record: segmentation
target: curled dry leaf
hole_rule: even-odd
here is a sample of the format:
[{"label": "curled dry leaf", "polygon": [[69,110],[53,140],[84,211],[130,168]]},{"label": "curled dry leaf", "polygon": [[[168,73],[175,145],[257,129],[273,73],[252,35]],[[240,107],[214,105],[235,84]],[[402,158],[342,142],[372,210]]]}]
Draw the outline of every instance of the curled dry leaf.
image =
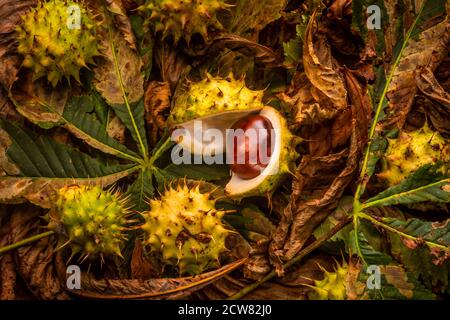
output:
[{"label": "curled dry leaf", "polygon": [[208,49],[206,55],[210,57],[215,57],[220,52],[226,48],[227,49],[240,52],[247,56],[254,57],[255,61],[263,64],[267,67],[276,67],[281,66],[282,60],[280,56],[270,48],[234,34],[223,34],[216,38],[212,43]]},{"label": "curled dry leaf", "polygon": [[[15,299],[16,295],[15,293],[15,289],[17,274],[15,270],[15,266],[12,255],[11,253],[6,253],[0,256],[0,270],[3,270],[0,274],[0,300],[10,300]],[[10,229],[9,216],[6,211],[7,210],[6,206],[0,206],[0,247],[10,244],[10,239],[9,235]]]},{"label": "curled dry leaf", "polygon": [[435,77],[430,69],[424,68],[417,78],[417,85],[420,91],[432,101],[424,107],[424,111],[428,114],[433,125],[437,130],[444,134],[450,135],[450,124],[448,120],[450,117],[450,94],[444,90]]},{"label": "curled dry leaf", "polygon": [[65,186],[74,184],[81,185],[99,185],[108,186],[128,175],[130,172],[125,171],[107,176],[89,179],[63,178],[56,179],[52,178],[10,177],[0,177],[0,198],[3,203],[7,203],[16,204],[28,201],[41,207],[46,208],[50,208],[52,205],[53,198],[57,190]]},{"label": "curled dry leaf", "polygon": [[[281,278],[264,284],[244,297],[247,300],[262,300],[260,299],[279,300],[285,299],[292,300],[303,300],[307,298],[307,295],[310,290],[305,284],[311,284],[310,279],[321,279],[323,272],[321,268],[325,268],[330,271],[332,263],[325,256],[320,254],[307,260],[302,264],[294,268],[288,272]],[[194,294],[196,298],[212,300],[225,299],[235,294],[248,284],[247,276],[243,279],[235,278],[229,274]]]},{"label": "curled dry leaf", "polygon": [[228,28],[231,31],[242,36],[247,36],[251,38],[256,38],[257,34],[267,25],[281,16],[281,12],[288,2],[287,0],[235,0],[230,3],[234,6],[231,8],[232,14],[232,20]]},{"label": "curled dry leaf", "polygon": [[7,96],[7,92],[0,87],[0,117],[7,120],[11,122],[20,122],[22,119],[21,115],[17,112],[13,104]]},{"label": "curled dry leaf", "polygon": [[304,72],[295,72],[291,85],[287,91],[279,94],[278,96],[284,103],[294,116],[294,124],[292,125],[293,129],[297,129],[303,125],[308,125],[321,123],[324,119],[332,119],[336,114],[336,110],[330,100],[326,96],[315,89]]},{"label": "curled dry leaf", "polygon": [[133,33],[130,21],[127,16],[126,10],[124,4],[122,0],[105,0],[108,10],[114,14],[114,21],[116,25],[120,31],[123,37],[132,49],[137,50],[136,44],[136,40]]},{"label": "curled dry leaf", "polygon": [[[54,259],[54,239],[52,236],[40,240],[32,244],[17,249],[14,253],[15,263],[19,274],[33,294],[38,298],[47,300],[64,299],[69,299],[68,295],[64,290],[64,286],[65,282],[60,281],[56,275],[55,267],[53,263]],[[10,242],[14,243],[36,234],[42,232],[41,221],[39,214],[41,213],[39,209],[33,206],[23,206],[16,209],[11,216],[10,224],[11,222]]]},{"label": "curled dry leaf", "polygon": [[142,244],[140,240],[136,240],[133,251],[130,264],[131,272],[131,277],[134,279],[148,279],[153,278],[159,275],[159,272],[152,263],[149,262],[144,256],[144,252]]},{"label": "curled dry leaf", "polygon": [[171,90],[174,90],[179,80],[185,76],[190,69],[187,61],[184,55],[171,47],[165,42],[155,46],[155,52],[154,54],[155,60],[160,70],[161,75],[163,82],[169,82]]},{"label": "curled dry leaf", "polygon": [[10,161],[7,155],[7,151],[10,146],[11,146],[12,142],[8,134],[4,130],[0,128],[0,167],[2,171],[9,175],[16,175],[20,174],[20,170],[15,164]]},{"label": "curled dry leaf", "polygon": [[[71,290],[70,292],[75,295],[84,298],[107,299],[179,299],[186,298],[194,292],[219,279],[242,265],[246,259],[242,259],[221,267],[222,268],[193,277],[177,278],[164,278],[144,280],[138,279],[128,279],[124,280],[108,279],[95,279],[91,274],[83,273],[81,280],[81,290]],[[64,280],[65,274],[65,268],[60,255],[58,255],[58,273],[60,278]]]},{"label": "curled dry leaf", "polygon": [[[357,113],[352,105],[352,133],[349,149],[345,149],[339,153],[321,157],[304,156],[296,171],[292,187],[293,192],[290,201],[278,226],[269,249],[271,262],[276,268],[279,275],[284,272],[282,266],[283,262],[292,259],[303,247],[315,228],[334,210],[345,189],[349,184],[357,167],[358,160],[361,152],[360,148],[361,134],[355,125]],[[326,168],[336,170],[344,166],[344,169],[337,174],[326,174]],[[309,191],[310,195],[306,197],[305,191]],[[327,179],[332,180],[327,183]]]},{"label": "curled dry leaf", "polygon": [[107,132],[110,137],[116,140],[122,144],[124,144],[126,136],[125,135],[126,128],[118,116],[114,116],[109,122],[107,126]]},{"label": "curled dry leaf", "polygon": [[110,32],[105,31],[101,33],[100,41],[102,57],[99,61],[94,69],[95,77],[94,85],[110,105],[121,105],[125,103],[122,88],[127,94],[128,103],[134,103],[140,100],[144,94],[143,86],[144,82],[144,78],[141,72],[143,63],[137,52],[133,50],[117,30],[110,30]]},{"label": "curled dry leaf", "polygon": [[34,123],[45,128],[51,128],[63,124],[62,114],[69,95],[69,87],[57,88],[57,90],[53,90],[46,84],[44,79],[33,82],[29,74],[15,82],[11,90],[11,93],[16,105],[16,110],[23,116]]},{"label": "curled dry leaf", "polygon": [[328,98],[331,100],[336,111],[345,109],[347,106],[347,92],[345,86],[344,79],[337,69],[337,65],[332,56],[330,47],[324,34],[319,33],[316,19],[318,14],[314,13],[311,17],[306,30],[303,51],[303,59],[305,72],[312,85]]},{"label": "curled dry leaf", "polygon": [[427,68],[433,72],[447,54],[447,46],[450,38],[450,33],[448,27],[448,21],[445,20],[421,32],[417,39],[410,39],[407,46],[404,51],[397,68],[395,71],[387,92],[387,97],[389,101],[389,110],[393,113],[387,125],[395,123],[398,128],[402,128],[413,103],[417,90],[416,78],[420,73],[423,68]]},{"label": "curled dry leaf", "polygon": [[167,112],[170,108],[170,103],[171,93],[170,86],[168,82],[160,82],[152,81],[148,86],[145,95],[145,110],[146,120],[149,125],[150,129],[149,137],[150,136],[151,144],[155,145],[158,140],[159,136],[165,127],[165,118],[163,114],[166,110]]},{"label": "curled dry leaf", "polygon": [[20,59],[16,52],[13,34],[16,26],[20,23],[21,15],[30,9],[30,7],[35,5],[38,1],[34,0],[17,1],[15,0],[0,0],[0,78],[0,82],[6,89],[10,89],[13,84],[16,80],[20,67]]}]

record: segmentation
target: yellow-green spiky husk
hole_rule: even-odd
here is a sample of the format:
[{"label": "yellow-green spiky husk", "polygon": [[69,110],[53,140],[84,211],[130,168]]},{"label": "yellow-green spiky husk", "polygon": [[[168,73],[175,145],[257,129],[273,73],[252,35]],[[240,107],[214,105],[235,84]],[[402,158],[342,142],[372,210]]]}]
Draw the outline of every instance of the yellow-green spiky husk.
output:
[{"label": "yellow-green spiky husk", "polygon": [[229,232],[224,226],[221,220],[225,212],[215,209],[215,202],[209,193],[201,193],[198,186],[190,188],[183,183],[174,188],[170,187],[159,199],[150,201],[151,210],[142,214],[146,222],[142,227],[144,234],[144,243],[151,251],[159,256],[164,264],[176,266],[180,274],[189,274],[193,275],[201,273],[205,270],[219,266],[219,257],[222,252],[226,251],[225,240]]},{"label": "yellow-green spiky husk", "polygon": [[[32,69],[33,81],[45,76],[54,87],[64,78],[69,79],[73,77],[80,83],[79,74],[82,68],[94,63],[93,57],[99,55],[96,29],[98,24],[94,19],[90,11],[81,3],[70,0],[51,0],[49,1],[39,1],[37,6],[31,10],[22,17],[22,22],[16,29],[16,38],[18,42],[18,51],[23,57],[23,66]],[[80,23],[79,28],[74,24],[76,15],[70,10],[71,6],[78,6],[80,13]]]},{"label": "yellow-green spiky husk", "polygon": [[128,212],[125,206],[125,202],[118,194],[106,191],[97,186],[70,186],[62,188],[58,192],[58,196],[54,206],[49,213],[49,228],[59,234],[60,238],[60,245],[69,245],[72,250],[72,256],[76,253],[80,253],[82,257],[96,258],[100,256],[115,255],[121,256],[121,249],[125,240],[124,232],[127,222],[126,216]]},{"label": "yellow-green spiky husk", "polygon": [[227,111],[242,110],[265,107],[262,101],[263,95],[263,91],[254,91],[247,88],[243,79],[234,79],[232,75],[225,78],[218,78],[208,75],[203,81],[188,84],[187,88],[183,89],[183,92],[176,97],[168,120],[171,125],[185,122],[202,117],[216,114]]},{"label": "yellow-green spiky husk", "polygon": [[383,162],[383,171],[377,176],[386,181],[389,186],[396,185],[409,176],[419,168],[424,165],[437,163],[438,161],[449,164],[450,158],[450,152],[448,142],[437,132],[433,131],[426,125],[420,129],[412,132],[402,131],[397,139],[389,139],[389,145],[384,156]]},{"label": "yellow-green spiky husk", "polygon": [[320,280],[314,280],[314,286],[310,286],[314,291],[309,294],[309,298],[313,300],[345,300],[347,297],[347,292],[346,285],[349,268],[348,264],[344,261],[342,265],[338,264],[334,272],[329,272],[324,269],[324,279]]},{"label": "yellow-green spiky husk", "polygon": [[149,0],[139,9],[148,15],[149,23],[153,28],[155,32],[161,32],[163,39],[172,36],[176,44],[182,38],[186,39],[188,44],[194,34],[199,34],[206,40],[208,36],[208,29],[213,28],[219,30],[223,27],[217,19],[217,11],[230,7],[222,0]]}]

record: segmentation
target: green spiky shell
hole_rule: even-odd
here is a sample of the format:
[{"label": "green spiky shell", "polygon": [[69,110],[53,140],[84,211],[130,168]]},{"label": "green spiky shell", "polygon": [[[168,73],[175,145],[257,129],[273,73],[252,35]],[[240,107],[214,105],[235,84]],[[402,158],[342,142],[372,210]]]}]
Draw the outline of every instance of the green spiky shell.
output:
[{"label": "green spiky shell", "polygon": [[450,151],[447,141],[437,132],[433,131],[426,125],[420,129],[412,132],[402,131],[397,139],[389,139],[389,145],[386,151],[383,161],[383,171],[378,176],[387,182],[389,186],[396,185],[406,178],[422,166],[436,163],[440,161],[444,163],[449,163],[450,159]]},{"label": "green spiky shell", "polygon": [[172,125],[182,123],[205,116],[213,115],[227,111],[242,110],[246,110],[254,108],[261,108],[265,105],[262,103],[263,91],[254,91],[247,88],[244,79],[234,79],[232,75],[225,78],[218,78],[208,75],[203,81],[188,84],[187,88],[183,89],[183,92],[176,97],[168,121]]},{"label": "green spiky shell", "polygon": [[128,212],[125,206],[124,200],[117,194],[104,190],[97,186],[69,186],[63,188],[58,191],[58,196],[54,207],[49,214],[49,228],[59,234],[60,238],[60,245],[69,245],[72,250],[72,254],[79,253],[85,257],[95,258],[99,256],[108,255],[116,255],[121,256],[121,247],[123,246],[125,239],[123,232],[127,222],[126,216]]},{"label": "green spiky shell", "polygon": [[[99,55],[96,31],[97,24],[88,9],[81,4],[70,0],[51,0],[46,2],[41,0],[37,6],[22,17],[22,23],[16,29],[16,36],[18,43],[18,52],[24,57],[23,66],[31,69],[33,73],[33,81],[45,76],[54,88],[61,79],[73,77],[80,83],[79,76],[80,69],[94,63],[93,57]],[[73,5],[77,5],[80,9],[81,20],[80,29],[70,29],[67,23],[72,20],[68,8]]]},{"label": "green spiky shell", "polygon": [[313,300],[345,300],[347,297],[347,290],[346,285],[349,268],[348,264],[344,261],[342,265],[338,264],[334,272],[329,272],[323,269],[324,273],[324,278],[321,280],[314,280],[314,285],[310,286],[314,291],[309,294],[309,298]]},{"label": "green spiky shell", "polygon": [[190,188],[183,184],[174,188],[170,187],[158,200],[150,200],[151,210],[142,214],[146,222],[142,227],[144,234],[144,244],[160,257],[165,264],[176,266],[180,274],[188,273],[192,275],[198,274],[210,268],[217,267],[219,263],[219,257],[222,252],[226,251],[225,240],[229,232],[224,226],[221,220],[225,212],[215,209],[215,202],[209,193],[201,193],[198,186]]},{"label": "green spiky shell", "polygon": [[222,29],[222,26],[217,19],[216,15],[219,10],[229,7],[223,0],[149,0],[139,9],[149,14],[149,23],[152,25],[155,32],[162,32],[163,39],[171,35],[176,43],[182,38],[186,39],[187,43],[189,43],[193,35],[197,33],[201,35],[206,40],[208,36],[208,28]]}]

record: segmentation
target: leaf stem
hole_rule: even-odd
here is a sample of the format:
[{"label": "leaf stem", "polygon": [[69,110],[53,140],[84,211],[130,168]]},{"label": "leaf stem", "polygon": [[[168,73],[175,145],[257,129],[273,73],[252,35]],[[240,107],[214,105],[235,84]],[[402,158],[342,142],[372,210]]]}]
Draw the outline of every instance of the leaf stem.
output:
[{"label": "leaf stem", "polygon": [[[308,246],[303,249],[299,254],[283,265],[283,268],[286,269],[299,262],[306,256],[319,247],[333,236],[353,220],[350,216],[349,218],[341,222],[334,227],[328,232],[324,235]],[[276,271],[272,270],[260,280],[244,288],[235,294],[229,297],[227,300],[236,300],[240,299],[254,290],[266,282],[270,280],[276,276]]]},{"label": "leaf stem", "polygon": [[48,231],[43,233],[35,235],[17,242],[13,244],[5,246],[1,248],[0,249],[0,255],[12,250],[16,249],[21,247],[52,235],[56,232],[53,231]]},{"label": "leaf stem", "polygon": [[376,129],[386,96],[391,82],[402,57],[404,49],[405,49],[420,17],[421,16],[427,0],[425,0],[422,4],[420,9],[413,23],[409,29],[405,38],[403,42],[400,50],[391,69],[376,109],[375,115],[369,132],[369,141],[368,141],[361,170],[360,175],[360,181],[357,186],[357,189],[355,193],[355,202],[359,200],[361,196],[364,191],[366,183],[365,177],[367,172],[368,163],[370,158],[370,151],[372,144],[372,140],[375,134]]},{"label": "leaf stem", "polygon": [[148,158],[146,146],[141,136],[135,120],[132,112],[131,108],[123,82],[122,75],[118,64],[118,60],[115,47],[113,41],[112,34],[110,26],[108,29],[111,47],[114,63],[115,69],[118,79],[122,93],[125,105],[130,116],[131,121],[135,132],[138,139],[140,149],[142,154],[144,158],[144,162],[147,162]]}]

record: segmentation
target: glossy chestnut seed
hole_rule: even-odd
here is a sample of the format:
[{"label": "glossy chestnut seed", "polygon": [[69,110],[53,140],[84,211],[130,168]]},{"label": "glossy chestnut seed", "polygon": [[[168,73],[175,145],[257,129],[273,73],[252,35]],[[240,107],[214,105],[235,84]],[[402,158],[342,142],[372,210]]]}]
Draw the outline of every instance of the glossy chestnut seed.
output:
[{"label": "glossy chestnut seed", "polygon": [[236,174],[243,179],[252,179],[258,176],[268,165],[272,152],[271,143],[273,128],[270,121],[265,117],[258,115],[250,115],[238,121],[232,126],[234,133],[232,146],[229,146],[228,152],[232,152],[233,157],[230,165],[232,172]]}]

